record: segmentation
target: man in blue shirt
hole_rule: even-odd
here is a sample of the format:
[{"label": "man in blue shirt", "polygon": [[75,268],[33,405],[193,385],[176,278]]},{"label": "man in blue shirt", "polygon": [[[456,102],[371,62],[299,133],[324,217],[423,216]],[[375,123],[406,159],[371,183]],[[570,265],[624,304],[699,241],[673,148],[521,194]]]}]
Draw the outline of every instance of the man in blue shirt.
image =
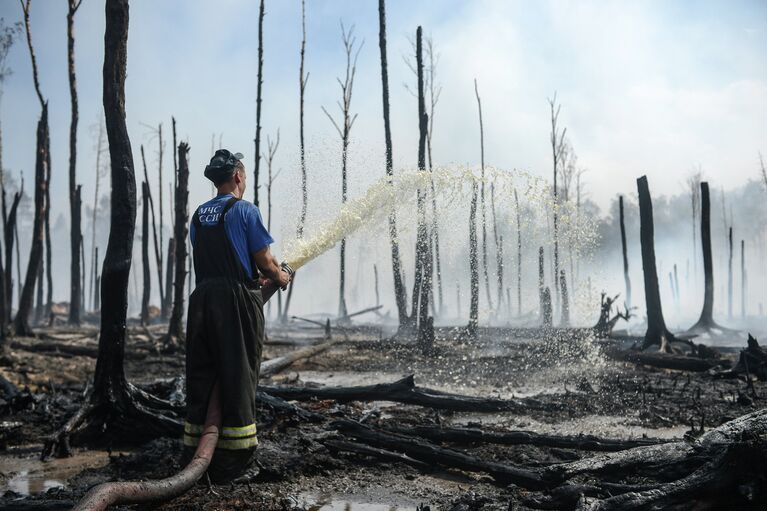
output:
[{"label": "man in blue shirt", "polygon": [[217,196],[198,207],[192,218],[190,230],[196,279],[196,287],[190,298],[188,311],[186,368],[187,412],[184,434],[185,455],[190,458],[203,432],[210,395],[218,389],[221,406],[221,426],[219,440],[208,473],[214,482],[224,482],[242,475],[252,463],[256,444],[255,403],[264,332],[263,300],[260,285],[276,285],[283,289],[289,283],[290,277],[269,250],[273,239],[265,227],[258,209],[254,204],[241,200],[246,188],[246,176],[241,154],[219,149],[205,169],[205,176],[213,182],[218,192]]}]

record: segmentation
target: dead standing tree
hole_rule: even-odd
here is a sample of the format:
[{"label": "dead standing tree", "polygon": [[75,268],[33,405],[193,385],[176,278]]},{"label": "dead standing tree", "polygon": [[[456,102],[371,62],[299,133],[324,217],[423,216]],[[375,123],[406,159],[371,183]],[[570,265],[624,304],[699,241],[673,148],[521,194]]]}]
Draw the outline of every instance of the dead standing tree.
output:
[{"label": "dead standing tree", "polygon": [[[184,292],[186,273],[187,243],[177,243],[175,254],[175,270],[173,302],[166,342],[166,346],[172,346],[177,347],[184,336],[183,327]],[[182,141],[178,147],[178,160],[179,164],[176,189],[174,194],[175,204],[174,239],[186,240],[188,235],[188,194],[189,169],[188,160],[189,145]]]},{"label": "dead standing tree", "polygon": [[629,274],[629,266],[627,252],[627,246],[624,213],[624,199],[622,195],[619,198],[619,220],[621,237],[623,261],[624,276],[626,291],[626,298],[625,303],[627,308],[631,309],[631,284]]},{"label": "dead standing tree", "polygon": [[516,188],[515,187],[514,192],[517,232],[517,305],[518,303],[517,311],[518,315],[522,316],[522,300],[521,296],[522,280],[522,252],[521,229],[521,218],[519,206],[518,195]]},{"label": "dead standing tree", "polygon": [[[280,172],[273,172],[273,166],[274,160],[280,141],[280,132],[278,127],[275,142],[267,134],[267,153],[262,155],[267,164],[267,181],[266,185],[267,199],[267,231],[271,232],[272,208],[272,191],[273,185]],[[278,294],[278,301],[277,318],[281,318],[281,295]],[[266,304],[271,312],[271,301]]]},{"label": "dead standing tree", "polygon": [[671,352],[670,343],[676,339],[669,331],[666,326],[663,314],[657,274],[654,246],[654,227],[652,203],[646,176],[642,176],[637,181],[640,215],[640,235],[644,280],[647,321],[647,328],[642,346],[642,350],[653,345],[659,345],[662,352]]},{"label": "dead standing tree", "polygon": [[48,106],[40,90],[36,59],[32,42],[29,15],[31,0],[21,1],[24,17],[24,22],[26,30],[27,42],[31,57],[34,87],[41,106],[41,115],[37,126],[36,141],[35,186],[35,195],[34,200],[35,210],[29,260],[24,285],[22,289],[14,325],[15,335],[26,336],[32,335],[32,331],[29,325],[29,317],[31,310],[34,289],[42,263],[45,214],[48,206],[46,198],[48,167],[50,161],[49,154],[49,147]]},{"label": "dead standing tree", "polygon": [[[386,29],[385,0],[379,0],[379,43],[381,67],[383,110],[386,159],[386,174],[390,181],[393,176],[393,155],[390,120],[388,70],[388,65],[386,47]],[[409,321],[406,304],[407,300],[406,291],[403,281],[396,221],[396,211],[393,206],[388,217],[395,299],[398,311],[399,324],[401,328],[406,326]]]},{"label": "dead standing tree", "polygon": [[705,289],[704,294],[704,304],[699,319],[688,331],[690,334],[698,334],[710,332],[713,330],[722,331],[729,330],[715,323],[713,316],[714,290],[713,262],[711,240],[710,203],[709,184],[703,180],[700,184],[701,210],[701,243],[703,256]]},{"label": "dead standing tree", "polygon": [[468,336],[473,339],[477,336],[479,308],[479,272],[478,249],[476,226],[476,215],[478,196],[477,186],[476,182],[472,181],[472,193],[469,218],[469,253],[470,275],[470,315],[467,330]]},{"label": "dead standing tree", "polygon": [[81,286],[80,249],[82,242],[81,219],[81,189],[76,183],[76,158],[78,111],[78,100],[76,84],[74,45],[74,17],[83,0],[68,0],[67,29],[68,51],[68,71],[71,105],[71,113],[69,151],[69,192],[71,225],[70,226],[70,253],[71,257],[70,272],[70,306],[68,322],[73,325],[80,325],[81,297],[82,293]]},{"label": "dead standing tree", "polygon": [[149,207],[149,187],[147,181],[142,181],[142,229],[141,246],[143,275],[142,296],[140,315],[141,325],[148,325],[149,321],[149,304],[151,289],[150,267],[148,247],[149,223],[149,217],[148,213]]},{"label": "dead standing tree", "polygon": [[558,227],[558,182],[557,178],[564,154],[566,150],[566,133],[567,129],[559,127],[559,117],[561,106],[557,104],[556,91],[553,98],[548,100],[550,107],[551,125],[550,142],[552,151],[553,167],[553,205],[552,209],[553,221],[553,258],[554,268],[553,272],[554,278],[555,295],[557,306],[560,300],[558,283],[556,277],[559,273],[559,250]]},{"label": "dead standing tree", "polygon": [[[428,353],[432,350],[434,337],[433,318],[428,315],[429,304],[431,299],[433,266],[432,261],[431,238],[427,224],[425,200],[427,195],[420,186],[417,191],[417,217],[416,260],[411,312],[413,317],[414,325],[417,329],[418,343],[424,353]],[[418,72],[418,111],[419,127],[418,166],[419,172],[426,172],[426,143],[428,128],[428,115],[426,111],[424,89],[423,47],[422,40],[422,27],[418,26],[416,33],[416,64]]]},{"label": "dead standing tree", "polygon": [[492,309],[493,305],[490,289],[487,256],[487,234],[486,215],[485,192],[485,175],[484,152],[484,134],[481,101],[478,91],[478,87],[476,77],[474,81],[475,94],[477,101],[479,120],[480,142],[481,168],[480,201],[482,224],[482,262],[488,307]]},{"label": "dead standing tree", "polygon": [[259,190],[260,162],[261,154],[260,150],[261,134],[262,89],[263,85],[263,22],[265,14],[265,7],[264,0],[260,0],[258,28],[258,57],[257,80],[256,117],[256,130],[254,140],[255,149],[254,176],[254,204],[259,207]]},{"label": "dead standing tree", "polygon": [[[154,206],[151,190],[151,186],[149,186],[147,190],[148,194],[148,204],[149,212],[151,215],[155,258],[158,277],[158,285],[160,292],[161,302],[164,298],[163,284],[162,275],[162,253],[161,244],[158,240]],[[149,181],[143,145],[141,147],[142,164],[145,182],[149,185]]]},{"label": "dead standing tree", "polygon": [[106,0],[105,56],[103,70],[103,100],[110,154],[112,186],[111,195],[110,233],[101,279],[102,308],[98,355],[92,389],[86,396],[84,404],[45,445],[44,456],[69,454],[69,438],[76,433],[90,433],[100,437],[119,434],[123,442],[149,439],[161,435],[178,435],[181,431],[180,420],[163,414],[170,412],[171,405],[138,389],[127,382],[124,369],[128,288],[133,246],[136,212],[136,185],[132,153],[125,120],[125,102],[124,85],[127,60],[128,0]]},{"label": "dead standing tree", "polygon": [[[340,22],[342,39],[346,58],[346,69],[344,81],[337,77],[341,90],[341,100],[336,103],[342,114],[341,126],[323,105],[322,109],[337,131],[342,143],[341,162],[342,204],[347,203],[347,161],[350,133],[357,116],[351,114],[351,102],[358,55],[365,41],[357,45],[353,24],[347,32],[342,22]],[[345,264],[346,238],[342,238],[340,246],[339,308],[338,317],[342,318],[348,315],[345,297]]]},{"label": "dead standing tree", "polygon": [[[89,297],[95,297],[97,293],[97,287],[95,283],[96,270],[98,263],[96,240],[96,228],[98,216],[99,189],[103,166],[101,158],[103,151],[107,149],[104,139],[104,128],[103,121],[99,120],[96,148],[96,163],[95,182],[93,206],[92,212],[91,239],[91,265],[89,291]],[[95,310],[95,300],[92,299],[92,306]],[[142,148],[142,160],[144,159]]]},{"label": "dead standing tree", "polygon": [[[302,24],[302,39],[300,51],[299,90],[299,132],[300,152],[301,182],[302,202],[300,215],[297,227],[297,239],[303,239],[303,236],[307,213],[308,205],[308,198],[307,175],[305,153],[304,118],[305,91],[309,76],[305,71],[306,26],[305,18],[305,0],[302,0],[301,4]],[[295,275],[290,283],[284,307],[282,310],[281,322],[286,323],[288,318],[288,312],[295,283]],[[281,293],[278,298],[281,304]]]}]

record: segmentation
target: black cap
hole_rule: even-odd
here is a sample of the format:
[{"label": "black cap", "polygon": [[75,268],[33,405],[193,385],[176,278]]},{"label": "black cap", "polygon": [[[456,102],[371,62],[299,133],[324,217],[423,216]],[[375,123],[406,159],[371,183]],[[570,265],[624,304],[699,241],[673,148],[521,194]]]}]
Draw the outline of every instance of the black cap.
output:
[{"label": "black cap", "polygon": [[230,179],[233,174],[236,162],[243,158],[243,153],[232,153],[228,150],[224,149],[218,149],[206,167],[204,173],[207,178],[217,185]]}]

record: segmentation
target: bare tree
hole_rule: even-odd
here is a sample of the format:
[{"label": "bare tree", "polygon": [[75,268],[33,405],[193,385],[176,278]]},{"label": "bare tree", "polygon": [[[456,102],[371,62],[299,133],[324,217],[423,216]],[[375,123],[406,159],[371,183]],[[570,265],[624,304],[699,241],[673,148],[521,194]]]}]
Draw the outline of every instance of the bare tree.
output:
[{"label": "bare tree", "polygon": [[713,318],[714,288],[713,263],[712,255],[711,240],[710,203],[709,187],[707,182],[704,181],[700,183],[701,197],[701,237],[704,268],[704,280],[705,284],[704,303],[699,319],[689,330],[689,332],[698,334],[715,330],[727,330],[717,324]]},{"label": "bare tree", "polygon": [[[96,147],[96,163],[95,182],[93,206],[92,210],[91,241],[91,268],[90,275],[91,275],[89,296],[93,297],[96,293],[96,287],[94,287],[96,274],[95,269],[98,263],[97,258],[96,235],[96,228],[98,215],[99,193],[100,179],[102,175],[106,170],[102,163],[101,158],[104,151],[109,149],[106,146],[103,120],[100,120],[98,126],[98,133]],[[91,303],[95,308],[95,301]],[[142,153],[142,161],[143,159],[143,151]]]},{"label": "bare tree", "polygon": [[558,196],[558,174],[567,149],[566,142],[566,136],[567,128],[562,128],[559,124],[559,117],[561,108],[561,104],[557,104],[557,95],[555,91],[553,98],[548,100],[550,107],[550,116],[551,124],[550,141],[552,153],[553,165],[553,206],[552,210],[553,220],[553,253],[555,298],[558,306],[560,298],[558,282],[556,277],[559,273],[559,245],[558,212],[559,201]]},{"label": "bare tree", "polygon": [[522,312],[522,300],[521,296],[522,280],[522,253],[521,230],[520,211],[517,191],[515,187],[514,194],[516,215],[517,233],[517,293],[518,315],[521,316]]},{"label": "bare tree", "polygon": [[41,92],[39,83],[36,58],[33,47],[29,14],[31,0],[21,1],[28,46],[32,63],[33,80],[36,93],[41,106],[41,115],[38,123],[36,138],[37,142],[35,170],[35,212],[29,260],[25,279],[14,324],[14,328],[17,335],[33,335],[28,320],[31,309],[34,289],[42,263],[45,220],[46,212],[48,205],[46,200],[47,196],[49,153],[48,105]]},{"label": "bare tree", "polygon": [[503,299],[503,235],[499,233],[498,224],[498,220],[496,212],[495,195],[495,190],[494,183],[491,183],[490,196],[491,194],[491,205],[493,225],[493,234],[496,250],[496,272],[498,283],[498,295],[497,299],[498,307],[498,311],[500,312]]},{"label": "bare tree", "polygon": [[260,151],[261,131],[262,90],[263,82],[263,22],[265,14],[265,9],[264,0],[260,0],[258,28],[258,59],[257,78],[256,121],[256,131],[254,140],[255,148],[254,177],[254,204],[259,207],[259,187],[260,161],[261,155]]},{"label": "bare tree", "polygon": [[[351,102],[358,55],[364,44],[364,40],[358,46],[354,34],[354,25],[347,31],[340,21],[342,40],[346,57],[346,70],[344,80],[337,78],[341,91],[341,100],[337,102],[342,116],[340,123],[336,121],[323,105],[322,109],[337,131],[341,139],[342,144],[341,163],[342,189],[342,204],[347,202],[347,158],[350,133],[358,114],[351,115]],[[339,317],[344,317],[348,315],[345,297],[345,261],[346,239],[342,238],[340,246],[339,313]]]},{"label": "bare tree", "polygon": [[676,339],[668,330],[665,323],[660,295],[656,265],[654,245],[654,228],[652,203],[647,178],[643,176],[637,180],[640,215],[640,234],[644,281],[647,321],[647,328],[642,346],[643,349],[653,345],[659,345],[662,352],[671,352],[670,343]]},{"label": "bare tree", "polygon": [[71,257],[70,274],[70,306],[68,322],[74,325],[80,325],[81,289],[80,247],[82,243],[81,218],[81,205],[80,188],[76,183],[76,155],[78,115],[78,100],[76,83],[74,47],[74,17],[83,0],[68,0],[67,29],[68,51],[68,70],[71,104],[71,116],[69,148],[70,152],[69,163],[69,192],[71,225],[70,230],[70,253]]},{"label": "bare tree", "polygon": [[487,228],[486,215],[485,192],[485,174],[484,151],[484,135],[482,113],[481,102],[478,90],[477,81],[475,77],[474,82],[475,93],[477,101],[479,118],[481,159],[480,205],[481,210],[482,234],[482,262],[485,284],[488,305],[492,310],[493,304],[490,289],[488,269],[487,250]]},{"label": "bare tree", "polygon": [[[381,67],[383,112],[386,159],[386,174],[390,181],[393,174],[393,155],[390,120],[389,95],[388,68],[386,45],[386,29],[385,0],[379,0],[379,43]],[[393,206],[388,216],[395,298],[398,311],[398,316],[400,327],[406,326],[408,322],[406,290],[403,281],[396,221],[396,213]]]},{"label": "bare tree", "polygon": [[140,315],[141,325],[149,325],[149,305],[151,285],[148,245],[149,227],[149,187],[147,181],[142,181],[142,225],[141,248],[143,276],[142,294]]},{"label": "bare tree", "polygon": [[[305,155],[304,116],[305,91],[309,76],[309,72],[305,74],[306,25],[305,18],[305,0],[302,0],[301,6],[302,20],[302,39],[300,51],[299,90],[299,132],[302,200],[301,211],[297,228],[297,238],[302,240],[307,215],[308,203],[307,173]],[[287,322],[289,306],[291,301],[294,285],[295,287],[295,275],[289,286],[284,308],[281,307],[281,294],[278,294],[278,302],[282,311],[281,322]]]},{"label": "bare tree", "polygon": [[622,194],[619,198],[619,219],[621,238],[622,253],[623,257],[624,276],[626,291],[626,298],[625,303],[627,308],[631,309],[631,284],[629,274],[629,267],[627,250],[626,234],[624,216],[624,202]]},{"label": "bare tree", "polygon": [[[6,25],[4,19],[0,17],[0,102],[2,99],[5,82],[12,74],[12,70],[6,65],[7,56],[16,40],[22,29],[22,22],[17,22],[12,25]],[[2,127],[0,123],[0,187],[2,202],[2,216],[4,232],[4,239],[8,239],[7,218],[8,214],[6,202],[5,175],[5,170],[3,165],[2,136]]]},{"label": "bare tree", "polygon": [[[184,293],[186,274],[187,245],[183,241],[176,244],[175,251],[175,267],[174,290],[172,309],[166,341],[166,346],[170,345],[176,347],[183,338],[183,323]],[[189,147],[187,143],[181,142],[178,146],[178,160],[179,164],[174,208],[175,212],[175,219],[174,224],[175,228],[174,239],[179,240],[186,240],[188,235],[188,222],[189,218],[188,209],[188,186],[189,176],[188,155]]]},{"label": "bare tree", "polygon": [[[470,338],[476,338],[478,326],[479,304],[479,265],[477,249],[476,214],[478,198],[477,184],[472,181],[472,193],[469,218],[469,254],[470,276],[470,308],[469,321],[467,329],[467,333]],[[460,287],[458,287],[459,293],[458,305],[460,310]]]},{"label": "bare tree", "polygon": [[700,197],[700,184],[702,180],[702,172],[699,164],[697,169],[688,177],[686,183],[690,193],[692,210],[693,260],[694,279],[697,283],[697,233],[698,225]]},{"label": "bare tree", "polygon": [[[152,226],[155,258],[158,277],[158,285],[160,292],[161,301],[164,300],[163,282],[162,275],[162,250],[160,242],[158,241],[157,230],[155,219],[154,205],[151,190],[151,186],[148,187],[148,205],[152,220]],[[148,173],[143,145],[140,146],[145,183],[149,184]]]},{"label": "bare tree", "polygon": [[[267,230],[271,233],[272,207],[272,191],[274,183],[281,171],[273,172],[273,166],[274,160],[280,141],[280,131],[278,127],[275,141],[267,135],[267,153],[262,155],[267,164],[267,181],[266,185],[267,199]],[[277,317],[282,318],[282,307],[281,294],[278,294],[278,300]],[[267,303],[271,314],[271,301]]]}]

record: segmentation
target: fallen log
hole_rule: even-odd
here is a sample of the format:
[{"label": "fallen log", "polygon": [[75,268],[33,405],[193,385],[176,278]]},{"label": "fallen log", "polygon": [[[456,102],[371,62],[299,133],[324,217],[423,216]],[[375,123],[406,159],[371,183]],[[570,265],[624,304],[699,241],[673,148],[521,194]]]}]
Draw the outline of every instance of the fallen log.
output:
[{"label": "fallen log", "polygon": [[554,485],[554,481],[547,480],[534,471],[479,459],[457,450],[440,447],[424,440],[374,429],[357,422],[343,419],[335,421],[330,425],[343,434],[383,449],[390,449],[401,452],[415,459],[428,463],[435,463],[445,466],[473,472],[481,472],[490,474],[496,480],[504,484],[516,484],[529,489],[544,489]]},{"label": "fallen log", "polygon": [[349,387],[319,387],[259,386],[265,393],[288,400],[305,401],[315,399],[343,402],[358,401],[389,401],[416,405],[444,410],[488,413],[514,411],[547,409],[546,405],[533,398],[527,398],[516,400],[507,400],[469,396],[447,393],[436,390],[415,386],[414,375],[410,375],[402,379],[391,383]]},{"label": "fallen log", "polygon": [[[23,343],[18,341],[14,341],[9,344],[11,349],[37,353],[45,353],[60,354],[74,356],[80,356],[98,359],[98,347],[94,342],[93,346],[69,344],[65,343],[43,342]],[[146,358],[146,353],[137,352],[132,350],[125,353],[126,358],[134,360],[142,360]]]},{"label": "fallen log", "polygon": [[311,357],[328,349],[334,344],[338,342],[337,340],[331,340],[327,342],[299,349],[277,358],[262,362],[260,368],[260,377],[265,378],[273,375],[281,371],[297,361],[303,359]]},{"label": "fallen log", "polygon": [[623,361],[665,369],[670,369],[697,372],[705,372],[712,368],[729,363],[725,360],[708,358],[704,358],[659,352],[653,352],[630,350],[607,350],[606,354],[612,358]]},{"label": "fallen log", "polygon": [[424,471],[430,471],[431,466],[428,464],[396,452],[378,448],[372,447],[366,444],[343,440],[329,439],[321,439],[320,442],[332,451],[341,452],[348,452],[377,458],[385,461],[400,462],[414,467]]},{"label": "fallen log", "polygon": [[503,432],[487,431],[477,428],[444,428],[428,426],[417,426],[406,428],[387,428],[387,430],[400,434],[411,434],[437,442],[466,443],[487,443],[505,445],[529,445],[595,451],[614,452],[639,447],[667,443],[667,440],[646,438],[626,440],[602,438],[591,435],[567,436],[535,433],[531,431],[509,431]]}]

